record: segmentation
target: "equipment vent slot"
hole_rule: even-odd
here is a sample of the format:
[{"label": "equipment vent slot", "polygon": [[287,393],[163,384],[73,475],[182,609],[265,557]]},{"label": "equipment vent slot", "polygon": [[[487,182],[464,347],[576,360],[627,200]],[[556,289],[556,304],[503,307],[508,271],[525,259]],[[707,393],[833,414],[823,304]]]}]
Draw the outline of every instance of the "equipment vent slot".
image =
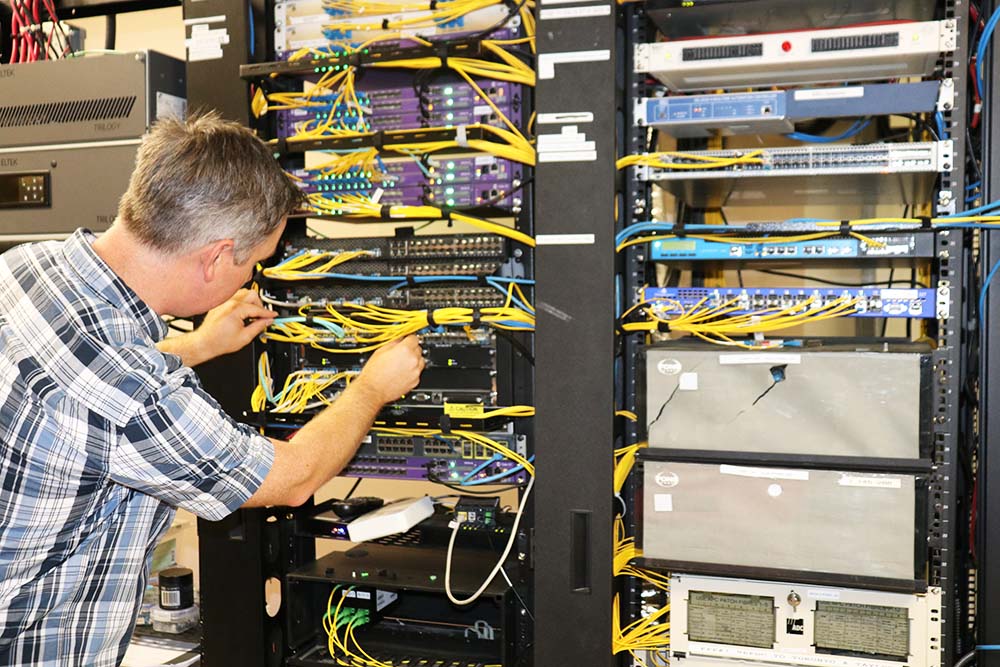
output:
[{"label": "equipment vent slot", "polygon": [[134,107],[137,97],[131,96],[111,97],[72,101],[39,103],[0,107],[0,128],[33,126],[118,119],[128,117]]},{"label": "equipment vent slot", "polygon": [[868,49],[898,47],[900,36],[898,32],[846,36],[840,37],[816,38],[812,40],[811,47],[813,53],[863,49]]},{"label": "equipment vent slot", "polygon": [[682,49],[682,60],[686,62],[750,57],[763,56],[763,43],[751,43],[705,47],[691,47]]}]

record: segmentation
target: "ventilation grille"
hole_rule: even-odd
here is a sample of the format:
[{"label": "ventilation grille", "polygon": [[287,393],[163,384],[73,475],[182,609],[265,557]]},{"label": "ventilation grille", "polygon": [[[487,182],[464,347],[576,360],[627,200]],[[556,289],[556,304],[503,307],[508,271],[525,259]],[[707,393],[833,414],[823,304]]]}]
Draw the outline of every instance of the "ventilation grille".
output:
[{"label": "ventilation grille", "polygon": [[11,106],[0,106],[0,128],[35,126],[118,119],[128,117],[136,101],[136,96],[116,97],[60,102],[30,104]]},{"label": "ventilation grille", "polygon": [[706,47],[691,47],[682,49],[682,60],[686,62],[693,61],[713,60],[759,56],[763,55],[763,43],[752,43],[750,44],[730,45]]},{"label": "ventilation grille", "polygon": [[860,49],[889,48],[899,46],[899,32],[858,35],[829,38],[817,38],[812,40],[812,52],[816,53],[823,52],[839,51]]}]

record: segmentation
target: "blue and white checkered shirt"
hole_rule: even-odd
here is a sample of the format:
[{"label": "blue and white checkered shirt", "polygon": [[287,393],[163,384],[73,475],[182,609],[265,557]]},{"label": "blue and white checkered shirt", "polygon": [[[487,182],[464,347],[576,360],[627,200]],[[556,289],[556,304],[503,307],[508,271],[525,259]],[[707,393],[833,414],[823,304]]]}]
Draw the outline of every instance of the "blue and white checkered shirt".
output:
[{"label": "blue and white checkered shirt", "polygon": [[81,230],[66,241],[19,246],[0,257],[0,665],[115,665],[122,660],[147,577],[153,547],[171,521],[176,506],[208,519],[220,519],[242,505],[258,488],[273,463],[271,442],[228,417],[176,356],[159,352],[153,345],[167,333],[164,323],[92,250],[93,235]]}]

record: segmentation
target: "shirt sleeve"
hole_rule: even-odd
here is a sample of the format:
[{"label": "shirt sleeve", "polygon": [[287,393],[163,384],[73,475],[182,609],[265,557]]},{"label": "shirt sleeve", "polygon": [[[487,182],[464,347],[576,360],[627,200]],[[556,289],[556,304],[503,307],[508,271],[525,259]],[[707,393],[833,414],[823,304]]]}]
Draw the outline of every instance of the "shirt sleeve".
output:
[{"label": "shirt sleeve", "polygon": [[260,486],[274,461],[273,443],[249,427],[238,423],[226,414],[215,400],[202,389],[194,371],[182,367],[169,375],[165,384],[147,397],[140,408],[119,431],[110,459],[110,474],[113,481],[153,496],[170,505],[188,510],[201,518],[219,520],[242,506]]}]

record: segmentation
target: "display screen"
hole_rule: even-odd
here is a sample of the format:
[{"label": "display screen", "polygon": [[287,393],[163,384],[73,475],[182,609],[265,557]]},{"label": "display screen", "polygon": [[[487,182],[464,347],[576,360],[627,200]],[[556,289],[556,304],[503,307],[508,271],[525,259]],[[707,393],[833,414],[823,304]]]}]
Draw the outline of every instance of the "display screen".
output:
[{"label": "display screen", "polygon": [[904,661],[909,657],[910,633],[910,622],[907,608],[825,601],[818,601],[815,612],[814,642],[818,651],[855,654]]},{"label": "display screen", "polygon": [[688,605],[688,637],[692,641],[737,645],[771,649],[775,640],[775,607],[773,597],[698,591],[690,591]]},{"label": "display screen", "polygon": [[31,173],[0,173],[0,208],[24,208],[47,207],[51,205],[50,181],[49,172],[35,172]]}]

